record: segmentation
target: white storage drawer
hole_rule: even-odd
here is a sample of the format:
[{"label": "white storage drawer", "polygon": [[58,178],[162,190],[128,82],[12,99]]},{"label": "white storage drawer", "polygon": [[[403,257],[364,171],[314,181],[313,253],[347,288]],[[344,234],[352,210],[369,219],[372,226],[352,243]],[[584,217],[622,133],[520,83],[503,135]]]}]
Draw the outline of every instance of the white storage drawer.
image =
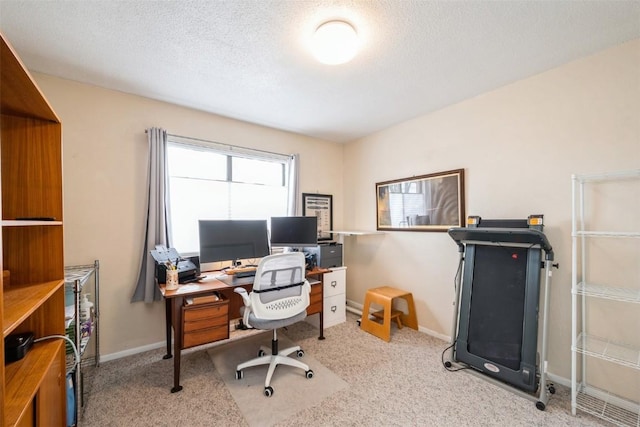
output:
[{"label": "white storage drawer", "polygon": [[[323,327],[327,328],[346,321],[346,266],[332,268],[330,272],[323,275]],[[309,323],[319,328],[319,321],[318,316],[310,316],[305,320]]]},{"label": "white storage drawer", "polygon": [[324,298],[324,307],[323,305],[324,313],[324,329],[346,321],[346,302],[344,293]]},{"label": "white storage drawer", "polygon": [[331,269],[332,271],[325,274],[323,279],[324,285],[324,297],[327,297],[346,293],[346,267],[338,267]]}]

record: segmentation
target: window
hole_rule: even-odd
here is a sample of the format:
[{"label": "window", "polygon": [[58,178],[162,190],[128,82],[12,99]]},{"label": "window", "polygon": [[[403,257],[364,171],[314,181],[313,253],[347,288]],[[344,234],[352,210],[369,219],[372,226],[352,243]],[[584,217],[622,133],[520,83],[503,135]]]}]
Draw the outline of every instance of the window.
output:
[{"label": "window", "polygon": [[212,143],[198,143],[181,141],[178,137],[170,137],[167,152],[167,158],[169,181],[169,202],[171,215],[170,244],[182,254],[193,254],[199,252],[198,219],[268,219],[272,216],[286,216],[288,212],[288,187],[291,156],[277,154]]}]

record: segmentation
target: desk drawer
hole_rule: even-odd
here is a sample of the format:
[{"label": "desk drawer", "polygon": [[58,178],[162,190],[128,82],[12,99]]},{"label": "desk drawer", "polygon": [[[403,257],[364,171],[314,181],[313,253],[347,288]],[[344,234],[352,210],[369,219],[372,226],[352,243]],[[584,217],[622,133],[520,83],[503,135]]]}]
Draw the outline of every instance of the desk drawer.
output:
[{"label": "desk drawer", "polygon": [[189,332],[183,331],[183,343],[182,348],[184,349],[229,338],[229,329],[228,324],[225,323],[224,325],[205,329],[200,329]]},{"label": "desk drawer", "polygon": [[309,316],[313,314],[319,313],[322,311],[323,305],[322,301],[318,301],[318,302],[313,303],[308,306],[306,312],[307,310],[307,315]]},{"label": "desk drawer", "polygon": [[322,310],[323,305],[322,290],[322,284],[319,282],[311,287],[310,298],[310,303],[308,308],[307,306],[307,314],[309,315],[323,311]]},{"label": "desk drawer", "polygon": [[213,327],[228,325],[228,317],[225,312],[225,316],[213,317],[205,318],[194,321],[183,321],[183,331],[186,332],[196,331],[201,329],[205,329]]},{"label": "desk drawer", "polygon": [[183,312],[183,331],[182,348],[187,348],[203,344],[229,338],[228,313],[228,300],[222,300],[214,303],[184,305],[182,308]]},{"label": "desk drawer", "polygon": [[[218,302],[219,303],[189,305],[183,307],[183,317],[184,323],[199,322],[212,319],[216,319],[219,321],[226,321],[228,317],[228,301]],[[224,320],[220,319],[224,318]]]}]

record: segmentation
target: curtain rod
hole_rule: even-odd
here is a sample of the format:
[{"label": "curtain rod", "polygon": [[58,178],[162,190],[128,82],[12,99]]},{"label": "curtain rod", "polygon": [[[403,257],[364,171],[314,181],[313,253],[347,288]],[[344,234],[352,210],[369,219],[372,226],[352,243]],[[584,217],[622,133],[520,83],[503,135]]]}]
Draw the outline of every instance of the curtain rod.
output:
[{"label": "curtain rod", "polygon": [[[207,140],[199,138],[185,136],[167,133],[167,136],[186,139],[195,141],[220,145],[231,148],[231,149],[236,148],[251,150],[267,154],[275,155],[280,156],[286,156],[290,157],[294,155],[290,154],[285,154],[279,153],[258,149],[238,146],[234,146],[234,145]],[[145,129],[145,134],[147,134],[149,130]]]}]

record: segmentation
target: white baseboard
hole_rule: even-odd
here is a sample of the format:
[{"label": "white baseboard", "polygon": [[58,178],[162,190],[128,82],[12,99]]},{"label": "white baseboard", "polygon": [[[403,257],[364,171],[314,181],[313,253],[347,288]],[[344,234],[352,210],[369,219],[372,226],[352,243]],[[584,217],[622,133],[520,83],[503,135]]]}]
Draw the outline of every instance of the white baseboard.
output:
[{"label": "white baseboard", "polygon": [[[100,355],[100,362],[106,362],[116,360],[125,357],[161,348],[166,346],[166,341],[165,341],[155,343],[118,352],[104,355]],[[172,348],[173,350],[173,343]]]},{"label": "white baseboard", "polygon": [[571,388],[571,381],[570,379],[559,376],[558,375],[547,372],[547,381],[555,384],[559,384],[568,388]]},{"label": "white baseboard", "polygon": [[[418,330],[426,334],[442,340],[448,343],[450,342],[450,336],[442,334],[419,325]],[[347,299],[346,304],[346,310],[357,315],[362,316],[363,305]]]}]

